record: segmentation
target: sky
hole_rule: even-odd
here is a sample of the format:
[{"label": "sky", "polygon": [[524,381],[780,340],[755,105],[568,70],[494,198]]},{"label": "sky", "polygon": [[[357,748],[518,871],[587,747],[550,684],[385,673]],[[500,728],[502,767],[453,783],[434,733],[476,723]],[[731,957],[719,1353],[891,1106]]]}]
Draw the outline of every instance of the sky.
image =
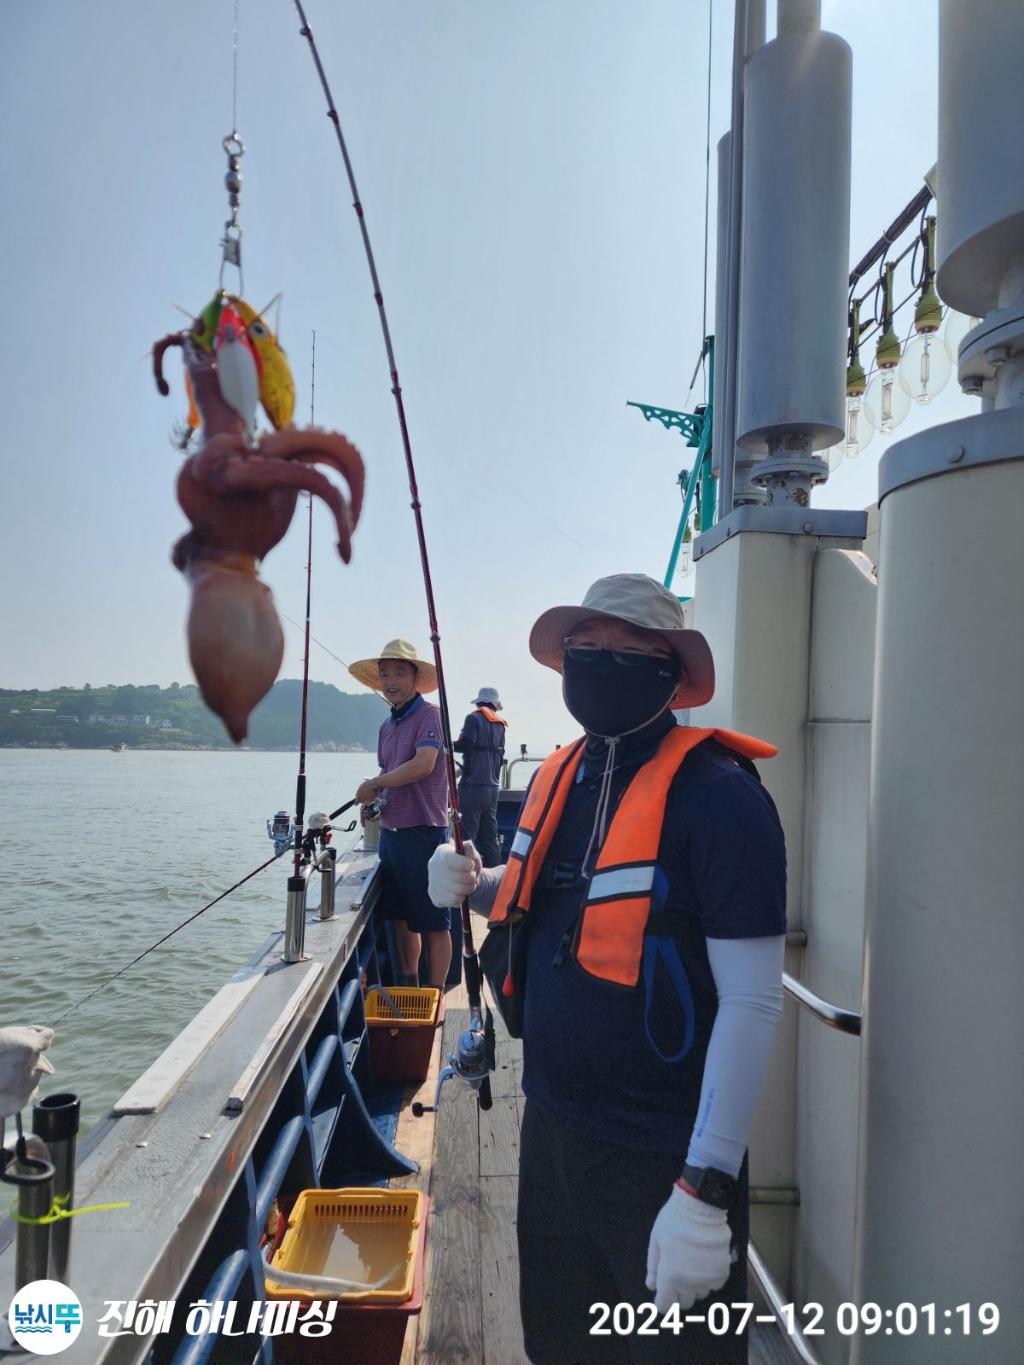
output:
[{"label": "sky", "polygon": [[[457,725],[481,685],[501,689],[512,745],[540,753],[576,733],[561,704],[558,677],[528,656],[529,626],[548,605],[577,602],[594,578],[618,571],[664,574],[679,511],[676,473],[693,458],[680,439],[624,405],[630,399],[681,409],[702,338],[708,0],[522,0],[514,6],[458,0],[309,0],[307,10],[344,124],[389,311],[422,497],[453,717]],[[157,396],[147,360],[152,342],[200,308],[216,290],[226,203],[222,146],[232,115],[232,0],[5,0],[0,9],[0,184],[0,282],[8,323],[1,342],[5,457],[0,464],[0,687],[186,682],[186,585],[167,557],[186,524],[172,492],[179,459],[168,433],[184,413],[180,365],[170,353],[171,399]],[[312,330],[316,331],[316,423],[348,434],[367,461],[367,502],[348,568],[336,558],[327,509],[315,506],[312,597],[314,678],[358,691],[339,662],[373,655],[395,635],[429,650],[426,609],[397,421],[359,233],[320,89],[290,0],[240,0],[238,126],[245,145],[241,215],[246,296],[256,307],[283,290],[280,331],[297,377],[297,420],[308,421]],[[858,259],[913,194],[936,157],[936,10],[931,0],[824,2],[822,21],[854,47],[852,259]],[[710,313],[714,311],[714,148],[729,119],[732,5],[713,0]],[[299,622],[304,609],[305,519],[299,516],[262,568],[283,617]],[[862,508],[875,500],[880,436],[856,462],[844,462],[814,500],[817,506]],[[953,383],[930,409],[916,409],[896,437],[973,410]],[[283,677],[302,674],[301,631],[287,620]]]}]

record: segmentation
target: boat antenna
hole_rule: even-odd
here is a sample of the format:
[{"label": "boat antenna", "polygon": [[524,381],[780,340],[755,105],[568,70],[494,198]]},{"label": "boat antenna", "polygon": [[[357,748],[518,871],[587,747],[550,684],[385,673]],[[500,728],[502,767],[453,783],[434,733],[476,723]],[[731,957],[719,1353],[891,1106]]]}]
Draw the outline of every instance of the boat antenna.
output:
[{"label": "boat antenna", "polygon": [[[312,493],[307,495],[308,503],[308,520],[303,675],[301,705],[299,770],[297,775],[294,857],[294,876],[299,877],[301,869],[304,813],[306,792],[306,761],[310,643],[312,547],[313,515]],[[316,332],[312,329],[311,370],[310,423],[314,425],[315,407],[315,378]]]},{"label": "boat antenna", "polygon": [[[327,115],[333,125],[353,199],[353,206],[359,225],[380,322],[400,429],[418,540],[438,689],[445,758],[453,820],[453,839],[457,852],[462,853],[463,845],[452,737],[437,618],[423,519],[409,432],[390,329],[364,211],[339,117],[314,37],[300,0],[293,0],[301,23],[300,34],[307,40],[327,104]],[[469,901],[463,901],[460,907],[462,930],[462,954],[471,1019],[469,1031],[481,1033],[487,1046],[488,1072],[472,1078],[482,1110],[491,1107],[489,1070],[493,1062],[493,1023],[488,1010],[485,1023],[482,1011],[480,967],[473,944]]]}]

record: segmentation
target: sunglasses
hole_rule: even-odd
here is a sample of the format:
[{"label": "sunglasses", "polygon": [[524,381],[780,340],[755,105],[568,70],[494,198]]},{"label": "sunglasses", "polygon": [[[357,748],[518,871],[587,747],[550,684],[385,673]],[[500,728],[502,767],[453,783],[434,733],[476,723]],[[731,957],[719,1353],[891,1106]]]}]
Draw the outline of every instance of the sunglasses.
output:
[{"label": "sunglasses", "polygon": [[566,656],[576,662],[591,663],[609,654],[616,663],[625,667],[640,668],[654,662],[676,666],[676,657],[673,653],[651,650],[646,650],[641,647],[630,647],[608,650],[594,645],[574,644],[572,637],[566,637],[563,641],[563,649]]}]

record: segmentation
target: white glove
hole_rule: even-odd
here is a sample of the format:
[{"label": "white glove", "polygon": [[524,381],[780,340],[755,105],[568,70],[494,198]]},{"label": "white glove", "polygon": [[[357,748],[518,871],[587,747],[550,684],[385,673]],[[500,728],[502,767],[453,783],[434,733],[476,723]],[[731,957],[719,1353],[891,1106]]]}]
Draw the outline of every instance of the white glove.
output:
[{"label": "white glove", "polygon": [[457,906],[470,896],[476,887],[482,867],[482,859],[471,841],[466,841],[463,845],[465,855],[458,854],[453,843],[447,842],[438,846],[433,853],[428,863],[428,895],[432,903],[439,908]]},{"label": "white glove", "polygon": [[664,1313],[676,1302],[684,1312],[697,1301],[724,1286],[731,1269],[730,1246],[731,1236],[725,1211],[708,1204],[675,1187],[654,1222],[649,1243],[646,1286],[654,1292],[654,1301],[659,1313]]}]

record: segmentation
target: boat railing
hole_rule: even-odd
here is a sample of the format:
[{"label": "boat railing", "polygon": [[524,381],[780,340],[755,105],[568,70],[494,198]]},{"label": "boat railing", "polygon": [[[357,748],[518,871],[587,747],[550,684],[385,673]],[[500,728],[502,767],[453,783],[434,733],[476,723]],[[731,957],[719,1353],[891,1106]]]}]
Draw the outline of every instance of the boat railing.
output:
[{"label": "boat railing", "polygon": [[512,771],[516,765],[521,763],[534,764],[538,764],[543,762],[545,756],[533,756],[523,753],[520,756],[504,763],[503,785],[504,789],[509,790],[512,786]]},{"label": "boat railing", "polygon": [[787,1302],[752,1241],[749,1241],[747,1251],[748,1267],[765,1302],[778,1322],[782,1339],[786,1346],[790,1359],[803,1365],[821,1365],[813,1353],[799,1327],[784,1310]]},{"label": "boat railing", "polygon": [[783,973],[783,985],[788,994],[818,1019],[829,1027],[853,1036],[860,1036],[862,1029],[862,1014],[844,1009],[826,1001],[812,992],[801,982],[787,973]]}]

